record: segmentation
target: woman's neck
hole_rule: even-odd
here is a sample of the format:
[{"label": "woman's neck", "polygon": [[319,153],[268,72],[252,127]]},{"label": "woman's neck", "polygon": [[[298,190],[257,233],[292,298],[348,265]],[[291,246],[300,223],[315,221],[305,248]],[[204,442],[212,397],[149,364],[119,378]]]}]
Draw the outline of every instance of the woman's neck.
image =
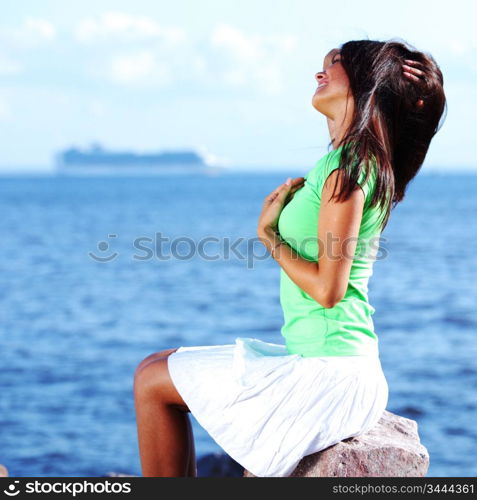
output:
[{"label": "woman's neck", "polygon": [[345,109],[342,113],[338,113],[336,117],[333,118],[327,117],[327,121],[329,132],[330,138],[333,145],[333,149],[337,149],[341,145],[340,143],[347,133],[352,121],[352,117],[353,113],[348,109],[347,112]]}]

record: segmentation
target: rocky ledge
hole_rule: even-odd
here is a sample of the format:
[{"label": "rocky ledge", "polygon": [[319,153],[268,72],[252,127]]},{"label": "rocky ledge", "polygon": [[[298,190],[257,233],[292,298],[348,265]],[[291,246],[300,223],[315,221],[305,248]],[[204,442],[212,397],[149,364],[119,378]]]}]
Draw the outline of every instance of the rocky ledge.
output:
[{"label": "rocky ledge", "polygon": [[[377,425],[368,432],[356,437],[349,438],[321,451],[303,458],[289,477],[424,477],[428,471],[429,463],[429,455],[426,448],[420,443],[417,422],[413,420],[385,411]],[[245,469],[243,477],[257,477]]]}]

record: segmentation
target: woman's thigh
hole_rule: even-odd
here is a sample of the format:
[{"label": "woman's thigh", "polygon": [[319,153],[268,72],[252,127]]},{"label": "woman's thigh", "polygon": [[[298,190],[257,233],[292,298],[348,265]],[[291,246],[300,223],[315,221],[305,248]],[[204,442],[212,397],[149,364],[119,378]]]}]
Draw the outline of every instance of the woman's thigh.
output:
[{"label": "woman's thigh", "polygon": [[188,412],[190,411],[186,404],[172,382],[168,368],[168,356],[179,348],[172,348],[152,354],[143,359],[136,369],[134,377],[134,382],[135,392],[141,390],[150,391],[155,394],[166,404],[177,407],[182,410]]}]

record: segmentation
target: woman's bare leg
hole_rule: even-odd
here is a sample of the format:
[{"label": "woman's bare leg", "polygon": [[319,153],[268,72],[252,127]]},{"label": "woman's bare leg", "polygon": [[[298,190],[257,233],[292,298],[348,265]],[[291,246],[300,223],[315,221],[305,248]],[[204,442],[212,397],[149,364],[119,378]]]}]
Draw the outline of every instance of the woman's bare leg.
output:
[{"label": "woman's bare leg", "polygon": [[174,386],[168,372],[167,357],[177,349],[170,349],[149,356],[142,361],[136,369],[134,377],[134,394],[139,451],[141,460],[142,476],[147,477],[177,477],[196,476],[195,450],[192,429],[188,413],[189,409]]}]

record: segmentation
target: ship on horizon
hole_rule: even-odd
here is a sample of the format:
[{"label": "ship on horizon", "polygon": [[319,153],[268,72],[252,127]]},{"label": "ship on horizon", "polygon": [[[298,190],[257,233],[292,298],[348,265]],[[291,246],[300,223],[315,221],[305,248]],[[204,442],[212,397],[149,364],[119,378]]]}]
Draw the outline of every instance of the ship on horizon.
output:
[{"label": "ship on horizon", "polygon": [[190,149],[178,150],[165,150],[155,153],[138,153],[130,151],[118,151],[108,150],[98,143],[92,143],[89,149],[80,149],[76,147],[71,147],[56,154],[55,159],[56,172],[61,175],[80,174],[167,174],[190,173],[215,174],[221,172],[225,166],[219,162],[215,156]]}]

